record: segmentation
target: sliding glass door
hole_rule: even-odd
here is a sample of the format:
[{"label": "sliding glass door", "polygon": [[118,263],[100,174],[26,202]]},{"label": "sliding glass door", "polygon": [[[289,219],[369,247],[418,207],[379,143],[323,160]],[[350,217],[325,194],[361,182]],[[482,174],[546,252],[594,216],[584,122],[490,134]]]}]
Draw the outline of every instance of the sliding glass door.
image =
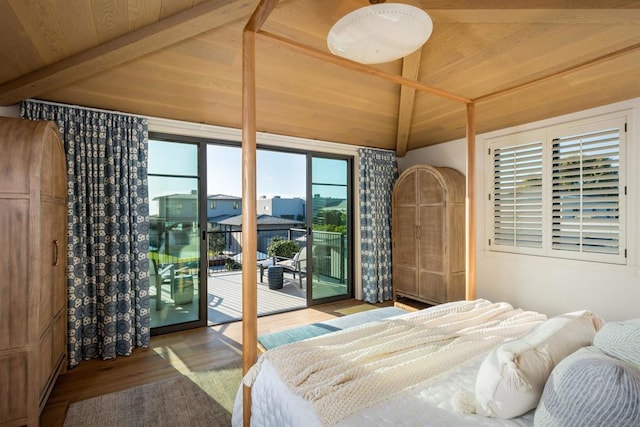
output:
[{"label": "sliding glass door", "polygon": [[310,160],[311,168],[310,228],[311,234],[309,241],[311,257],[309,269],[311,273],[307,282],[308,301],[310,305],[341,299],[352,296],[352,273],[351,205],[351,160],[347,158],[312,156]]},{"label": "sliding glass door", "polygon": [[200,205],[198,154],[199,148],[198,144],[156,140],[150,139],[149,144],[149,159],[148,174],[150,209],[150,266],[149,270],[151,303],[151,326],[155,333],[188,328],[202,324],[200,305],[200,264],[201,238],[199,217]]},{"label": "sliding glass door", "polygon": [[[154,335],[200,326],[230,322],[242,319],[242,265],[247,261],[241,244],[244,231],[242,221],[241,160],[240,148],[237,144],[163,135],[152,135],[149,142],[150,264],[151,328]],[[352,276],[351,202],[352,158],[260,147],[257,153],[257,274],[258,313],[262,315],[302,308],[312,305],[352,297]],[[278,274],[269,266],[282,267],[282,271]]]}]

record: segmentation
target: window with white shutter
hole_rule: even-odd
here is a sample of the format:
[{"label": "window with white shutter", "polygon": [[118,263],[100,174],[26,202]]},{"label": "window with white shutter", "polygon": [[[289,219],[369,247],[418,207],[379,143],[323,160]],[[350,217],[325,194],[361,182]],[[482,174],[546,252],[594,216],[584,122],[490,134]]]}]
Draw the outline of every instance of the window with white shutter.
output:
[{"label": "window with white shutter", "polygon": [[626,193],[624,163],[627,114],[620,114],[529,132],[525,132],[489,141],[488,164],[491,175],[489,201],[489,249],[494,250],[624,264],[626,260],[625,235],[625,197]]},{"label": "window with white shutter", "polygon": [[494,178],[492,200],[494,223],[494,245],[542,248],[542,141],[536,141],[515,146],[498,147],[493,150],[493,174]]}]

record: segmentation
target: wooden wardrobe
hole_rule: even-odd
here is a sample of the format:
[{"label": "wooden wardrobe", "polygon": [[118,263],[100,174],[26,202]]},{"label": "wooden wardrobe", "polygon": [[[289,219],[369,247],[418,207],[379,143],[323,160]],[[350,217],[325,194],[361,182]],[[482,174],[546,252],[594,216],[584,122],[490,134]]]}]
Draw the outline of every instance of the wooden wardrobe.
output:
[{"label": "wooden wardrobe", "polygon": [[403,297],[430,304],[436,304],[465,299],[465,176],[454,169],[424,165],[417,165],[409,168],[400,175],[394,187],[392,213],[392,231],[393,249],[392,256],[393,290],[394,302]]},{"label": "wooden wardrobe", "polygon": [[0,370],[0,426],[39,425],[39,417],[58,375],[66,369],[67,300],[66,267],[67,252],[66,248],[67,212],[66,196],[67,188],[65,155],[57,128],[53,122],[0,118],[0,275]]}]

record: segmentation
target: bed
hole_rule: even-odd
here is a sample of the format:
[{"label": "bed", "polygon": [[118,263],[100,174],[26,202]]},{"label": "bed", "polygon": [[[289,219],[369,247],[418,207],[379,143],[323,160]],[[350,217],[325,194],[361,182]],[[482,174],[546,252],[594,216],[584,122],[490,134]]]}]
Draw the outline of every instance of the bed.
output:
[{"label": "bed", "polygon": [[[311,426],[334,425],[342,426],[453,425],[495,425],[508,426],[533,425],[535,409],[552,370],[561,360],[583,347],[589,346],[604,323],[594,312],[582,311],[548,319],[542,314],[514,308],[506,303],[493,303],[483,299],[450,303],[362,325],[279,347],[264,353],[242,381],[252,387],[252,426]],[[242,393],[239,389],[234,407],[233,426],[242,426]]]}]

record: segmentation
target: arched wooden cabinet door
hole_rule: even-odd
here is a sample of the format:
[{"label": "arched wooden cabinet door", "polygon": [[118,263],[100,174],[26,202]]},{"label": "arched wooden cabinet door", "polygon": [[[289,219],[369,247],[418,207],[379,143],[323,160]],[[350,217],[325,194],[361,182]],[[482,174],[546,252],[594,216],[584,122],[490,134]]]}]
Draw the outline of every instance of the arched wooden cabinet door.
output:
[{"label": "arched wooden cabinet door", "polygon": [[0,118],[0,237],[0,270],[4,276],[0,283],[0,375],[5,392],[0,400],[0,425],[39,425],[39,417],[58,375],[67,368],[67,294],[66,271],[67,248],[66,161],[58,130],[53,122]]},{"label": "arched wooden cabinet door", "polygon": [[417,165],[409,168],[400,175],[394,187],[393,196],[392,223],[393,249],[392,255],[393,287],[394,300],[404,297],[430,304],[436,304],[465,299],[465,179],[463,174],[451,168]]}]

